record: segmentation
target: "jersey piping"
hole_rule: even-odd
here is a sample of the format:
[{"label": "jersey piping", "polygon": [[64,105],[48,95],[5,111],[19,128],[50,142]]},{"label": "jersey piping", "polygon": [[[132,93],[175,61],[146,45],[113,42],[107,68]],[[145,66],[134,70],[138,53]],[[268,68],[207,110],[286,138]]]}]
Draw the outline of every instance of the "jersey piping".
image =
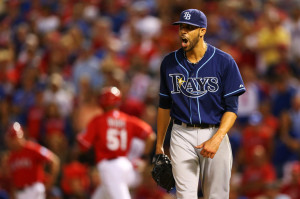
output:
[{"label": "jersey piping", "polygon": [[163,96],[169,97],[170,96],[162,93],[158,93]]},{"label": "jersey piping", "polygon": [[240,91],[245,90],[245,88],[240,88],[242,89],[239,89],[230,93],[224,95],[224,97],[225,97],[232,94],[236,93]]},{"label": "jersey piping", "polygon": [[[187,78],[189,78],[189,74],[186,68],[179,62],[177,58],[177,54],[178,50],[176,50],[174,54],[175,56],[176,62],[185,70],[187,74]],[[190,123],[192,123],[192,117],[191,112],[192,114],[191,109],[191,101],[190,100],[191,100],[189,97],[190,110]]]},{"label": "jersey piping", "polygon": [[[198,77],[198,73],[201,68],[207,63],[208,63],[209,60],[214,56],[216,48],[215,50],[215,46],[214,49],[214,50],[210,58],[207,59],[206,62],[201,65],[197,71],[196,76],[197,77]],[[199,98],[197,98],[198,113],[199,118],[199,122],[202,123],[201,116],[201,114],[199,104]]]}]

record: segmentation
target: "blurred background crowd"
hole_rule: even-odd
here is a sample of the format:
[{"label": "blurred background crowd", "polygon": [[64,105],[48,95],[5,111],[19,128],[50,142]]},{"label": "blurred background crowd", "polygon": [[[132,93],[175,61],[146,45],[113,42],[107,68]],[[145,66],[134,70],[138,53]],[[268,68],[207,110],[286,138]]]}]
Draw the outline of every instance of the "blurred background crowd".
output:
[{"label": "blurred background crowd", "polygon": [[[231,199],[254,198],[278,198],[285,195],[292,199],[300,199],[300,15],[300,1],[296,0],[188,0],[2,0],[0,6],[0,191],[3,196],[12,190],[4,168],[6,158],[8,151],[4,142],[3,136],[11,122],[16,121],[21,123],[28,139],[33,140],[52,150],[61,159],[61,172],[54,187],[48,187],[48,197],[53,199],[74,198],[88,198],[97,185],[101,183],[96,170],[92,151],[79,156],[75,136],[84,129],[92,117],[103,112],[97,103],[98,91],[104,86],[117,86],[123,93],[121,110],[144,120],[155,129],[158,98],[160,62],[166,54],[180,47],[177,27],[170,24],[178,19],[182,10],[190,8],[200,9],[207,15],[208,25],[205,41],[232,55],[237,62],[246,86],[247,92],[239,98],[239,117],[233,129],[229,132],[234,158],[231,187]],[[168,194],[159,188],[150,177],[150,164],[141,171],[142,180],[140,184],[132,189],[132,199],[165,198],[173,198],[175,193]],[[168,149],[168,136],[165,144]]]}]

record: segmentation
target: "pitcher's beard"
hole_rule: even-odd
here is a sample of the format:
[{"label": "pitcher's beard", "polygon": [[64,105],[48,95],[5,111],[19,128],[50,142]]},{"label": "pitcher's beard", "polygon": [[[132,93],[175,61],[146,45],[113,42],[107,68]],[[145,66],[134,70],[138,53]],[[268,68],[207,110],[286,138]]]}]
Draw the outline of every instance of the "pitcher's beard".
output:
[{"label": "pitcher's beard", "polygon": [[187,45],[184,47],[183,45],[182,47],[185,52],[188,52],[193,50],[198,43],[199,41],[199,34],[197,37],[192,40],[188,40]]}]

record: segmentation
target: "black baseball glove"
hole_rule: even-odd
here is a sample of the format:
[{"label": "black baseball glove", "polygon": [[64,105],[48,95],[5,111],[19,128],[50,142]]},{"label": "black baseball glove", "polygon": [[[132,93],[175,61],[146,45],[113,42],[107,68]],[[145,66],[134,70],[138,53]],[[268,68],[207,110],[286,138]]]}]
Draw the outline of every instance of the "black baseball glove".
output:
[{"label": "black baseball glove", "polygon": [[152,172],[152,177],[159,186],[167,190],[168,193],[172,188],[176,187],[175,186],[175,181],[172,172],[172,167],[171,162],[167,155],[163,154],[159,154],[155,155],[152,162],[154,165]]}]

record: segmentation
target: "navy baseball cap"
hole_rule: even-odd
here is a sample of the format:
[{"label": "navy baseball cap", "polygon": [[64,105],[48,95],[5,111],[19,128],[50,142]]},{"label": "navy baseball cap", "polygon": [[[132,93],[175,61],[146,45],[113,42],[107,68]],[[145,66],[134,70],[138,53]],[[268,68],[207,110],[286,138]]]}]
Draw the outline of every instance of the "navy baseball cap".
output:
[{"label": "navy baseball cap", "polygon": [[182,24],[182,23],[191,25],[203,28],[206,28],[207,26],[207,19],[205,15],[202,11],[195,9],[186,9],[188,10],[184,10],[180,15],[180,20],[176,22],[173,23],[173,25],[177,25]]}]

